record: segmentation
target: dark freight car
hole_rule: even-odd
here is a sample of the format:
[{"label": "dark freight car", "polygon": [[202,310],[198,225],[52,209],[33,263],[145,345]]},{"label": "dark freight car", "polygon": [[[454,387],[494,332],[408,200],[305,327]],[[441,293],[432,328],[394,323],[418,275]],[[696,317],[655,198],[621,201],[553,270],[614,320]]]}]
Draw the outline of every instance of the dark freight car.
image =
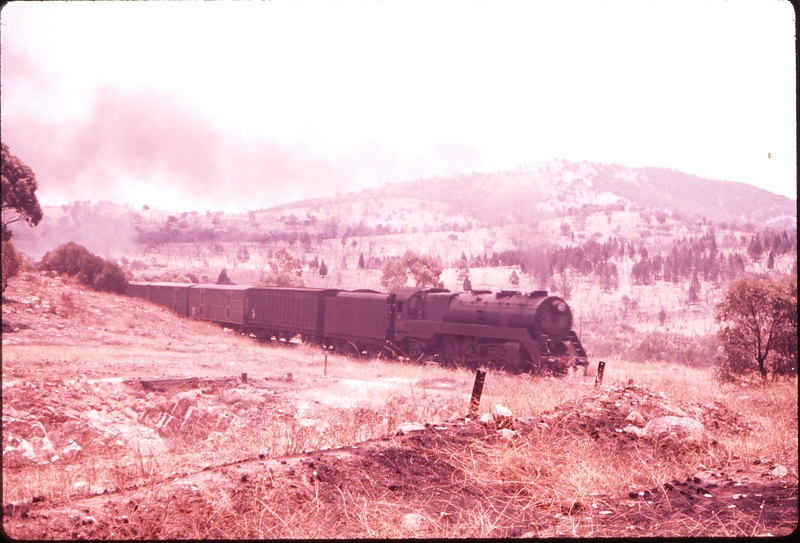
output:
[{"label": "dark freight car", "polygon": [[129,281],[126,293],[128,296],[140,298],[147,300],[149,299],[149,288],[150,282]]},{"label": "dark freight car", "polygon": [[324,289],[277,287],[253,287],[248,294],[249,304],[247,316],[247,326],[259,335],[288,339],[299,333],[306,338],[322,339],[323,335],[325,300],[340,291],[336,289]]},{"label": "dark freight car", "polygon": [[189,316],[188,304],[189,292],[193,284],[189,283],[176,283],[157,282],[149,284],[148,289],[150,301],[167,308],[182,316]]},{"label": "dark freight car", "polygon": [[245,320],[248,291],[254,287],[248,286],[205,284],[201,285],[194,285],[189,291],[189,315],[195,318],[233,325],[240,327],[246,324]]},{"label": "dark freight car", "polygon": [[340,292],[335,297],[326,299],[325,310],[325,337],[338,351],[347,352],[381,349],[394,335],[394,305],[395,295],[375,292]]}]

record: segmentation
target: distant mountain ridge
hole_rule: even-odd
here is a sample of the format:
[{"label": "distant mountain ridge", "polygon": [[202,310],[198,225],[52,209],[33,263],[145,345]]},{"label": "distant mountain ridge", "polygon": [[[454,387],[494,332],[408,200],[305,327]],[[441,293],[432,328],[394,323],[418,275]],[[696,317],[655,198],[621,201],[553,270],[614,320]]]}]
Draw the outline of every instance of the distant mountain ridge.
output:
[{"label": "distant mountain ridge", "polygon": [[[507,224],[575,212],[587,205],[611,208],[632,205],[639,208],[675,213],[688,219],[698,219],[776,228],[795,228],[797,223],[797,201],[744,183],[707,179],[667,168],[649,167],[638,168],[589,162],[574,163],[563,160],[556,160],[549,163],[503,171],[431,177],[396,183],[340,196],[344,199],[414,197],[446,203],[452,212],[473,216],[490,224]],[[305,202],[280,206],[289,209]],[[317,199],[321,203],[327,199]]]}]

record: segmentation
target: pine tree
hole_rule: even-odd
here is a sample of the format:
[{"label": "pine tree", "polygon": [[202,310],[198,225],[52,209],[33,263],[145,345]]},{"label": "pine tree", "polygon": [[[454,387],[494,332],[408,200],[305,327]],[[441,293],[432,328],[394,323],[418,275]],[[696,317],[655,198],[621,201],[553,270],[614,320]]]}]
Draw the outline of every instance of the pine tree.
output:
[{"label": "pine tree", "polygon": [[700,290],[701,285],[696,271],[695,271],[689,288],[688,295],[688,303],[695,303],[699,302]]}]

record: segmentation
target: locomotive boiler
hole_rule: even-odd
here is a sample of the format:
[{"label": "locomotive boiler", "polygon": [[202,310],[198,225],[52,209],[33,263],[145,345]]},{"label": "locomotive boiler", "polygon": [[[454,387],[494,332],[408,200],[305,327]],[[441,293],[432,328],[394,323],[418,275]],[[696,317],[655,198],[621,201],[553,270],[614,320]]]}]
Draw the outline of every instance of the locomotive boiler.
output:
[{"label": "locomotive boiler", "polygon": [[407,290],[397,295],[397,316],[395,326],[395,339],[410,357],[435,355],[446,364],[461,364],[471,366],[482,364],[500,366],[511,371],[528,371],[543,369],[561,374],[571,367],[588,365],[587,355],[572,328],[572,313],[564,300],[541,291],[525,294],[515,291],[477,291],[453,293],[443,289],[430,289],[421,291]]}]

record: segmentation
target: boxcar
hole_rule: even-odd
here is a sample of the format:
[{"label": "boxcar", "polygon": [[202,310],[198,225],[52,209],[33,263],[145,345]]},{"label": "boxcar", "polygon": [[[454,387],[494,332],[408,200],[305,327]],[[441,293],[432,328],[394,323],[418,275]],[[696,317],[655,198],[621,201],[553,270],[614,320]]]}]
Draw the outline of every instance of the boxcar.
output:
[{"label": "boxcar", "polygon": [[254,287],[243,285],[227,285],[203,284],[201,285],[194,285],[189,289],[188,302],[188,310],[189,316],[199,319],[213,321],[238,327],[244,326],[247,309],[247,292]]},{"label": "boxcar", "polygon": [[188,304],[189,292],[193,284],[191,283],[176,283],[157,282],[149,284],[147,288],[150,301],[167,308],[182,316],[189,316]]},{"label": "boxcar", "polygon": [[288,339],[300,333],[304,338],[321,340],[323,336],[325,300],[338,293],[339,289],[323,289],[280,287],[254,287],[248,293],[249,304],[246,317],[248,328],[260,335]]},{"label": "boxcar", "polygon": [[149,291],[148,286],[151,284],[148,282],[130,281],[127,288],[126,293],[128,296],[146,299],[149,299]]},{"label": "boxcar", "polygon": [[340,292],[334,297],[325,300],[325,339],[339,352],[357,352],[378,350],[384,346],[387,340],[392,340],[394,335],[394,308],[395,295],[382,293],[360,291],[362,292]]}]

